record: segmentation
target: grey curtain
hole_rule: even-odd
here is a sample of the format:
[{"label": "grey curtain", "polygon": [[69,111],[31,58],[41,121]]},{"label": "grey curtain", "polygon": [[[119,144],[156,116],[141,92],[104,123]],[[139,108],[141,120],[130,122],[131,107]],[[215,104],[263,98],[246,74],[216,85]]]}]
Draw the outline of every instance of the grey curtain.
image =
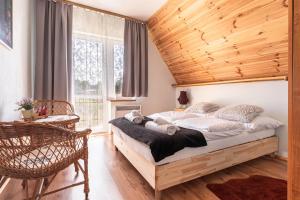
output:
[{"label": "grey curtain", "polygon": [[35,99],[54,99],[71,101],[71,89],[72,83],[72,20],[73,6],[65,4],[60,1],[55,2],[48,0],[36,0],[36,66],[35,71],[34,94]]},{"label": "grey curtain", "polygon": [[124,66],[123,75],[122,92],[122,96],[127,97],[142,97],[140,96],[147,97],[148,95],[148,37],[147,28],[146,24],[141,23],[131,20],[125,20],[124,39]]}]

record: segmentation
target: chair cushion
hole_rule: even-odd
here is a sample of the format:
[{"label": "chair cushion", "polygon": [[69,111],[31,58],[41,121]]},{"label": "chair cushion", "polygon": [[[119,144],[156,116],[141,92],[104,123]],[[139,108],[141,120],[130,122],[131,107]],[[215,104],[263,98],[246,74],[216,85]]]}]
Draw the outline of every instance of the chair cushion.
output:
[{"label": "chair cushion", "polygon": [[39,168],[48,167],[53,164],[60,162],[62,159],[66,158],[72,153],[75,151],[73,148],[65,146],[60,146],[48,145],[36,149],[28,153],[20,155],[11,160],[9,163],[15,167],[20,168],[35,169]]}]

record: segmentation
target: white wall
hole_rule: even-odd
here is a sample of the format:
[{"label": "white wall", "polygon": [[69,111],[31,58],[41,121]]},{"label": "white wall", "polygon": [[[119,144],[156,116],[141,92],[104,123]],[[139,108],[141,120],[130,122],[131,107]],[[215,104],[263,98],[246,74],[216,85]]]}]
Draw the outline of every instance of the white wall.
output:
[{"label": "white wall", "polygon": [[279,155],[287,157],[288,147],[288,132],[287,128],[288,120],[288,81],[269,81],[267,82],[238,83],[232,84],[212,85],[191,87],[189,88],[176,88],[176,98],[178,95],[180,90],[187,90],[190,99],[192,104],[202,101],[216,102],[222,105],[225,105],[241,103],[254,104],[260,106],[264,109],[266,114],[275,118],[286,124],[282,127],[277,129],[276,133],[279,137]]},{"label": "white wall", "polygon": [[0,121],[7,120],[11,120],[15,119],[19,116],[19,112],[14,111],[16,108],[15,102],[23,97],[31,96],[31,31],[32,27],[31,18],[31,14],[33,11],[32,6],[33,0],[13,0],[13,49],[11,50],[7,48],[0,44],[0,114]]},{"label": "white wall", "polygon": [[162,59],[156,47],[149,36],[148,43],[148,60],[149,58],[148,66],[148,70],[149,75],[148,80],[148,98],[138,98],[138,102],[142,104],[142,110],[144,115],[153,114],[151,113],[166,111],[175,109],[175,103],[174,99],[175,93],[175,89],[171,86],[175,81],[168,68]]}]

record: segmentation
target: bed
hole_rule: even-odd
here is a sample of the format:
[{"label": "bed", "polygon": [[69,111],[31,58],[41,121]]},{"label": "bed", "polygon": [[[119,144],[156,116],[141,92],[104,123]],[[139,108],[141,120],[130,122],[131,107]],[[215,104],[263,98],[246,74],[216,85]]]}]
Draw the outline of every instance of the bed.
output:
[{"label": "bed", "polygon": [[173,155],[167,157],[157,162],[155,162],[151,154],[149,146],[130,137],[117,127],[112,125],[113,138],[113,142],[117,150],[121,152],[128,160],[139,172],[151,186],[155,191],[155,199],[157,200],[161,199],[161,192],[166,189],[173,186],[192,180],[229,167],[235,165],[251,160],[265,155],[272,154],[278,151],[278,139],[275,133],[275,129],[268,129],[250,133],[246,131],[242,131],[238,134],[229,137],[225,137],[217,140],[211,140],[207,141],[207,146],[203,147],[191,148],[187,147],[177,152]]}]

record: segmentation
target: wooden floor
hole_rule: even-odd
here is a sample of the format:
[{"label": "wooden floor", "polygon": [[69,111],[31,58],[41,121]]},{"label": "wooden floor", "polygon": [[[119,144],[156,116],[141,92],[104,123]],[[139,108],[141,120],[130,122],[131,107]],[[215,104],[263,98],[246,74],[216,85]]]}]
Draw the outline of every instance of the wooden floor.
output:
[{"label": "wooden floor", "polygon": [[[115,151],[112,144],[111,136],[94,136],[90,138],[89,147],[90,193],[90,200],[154,200],[154,191],[127,160],[123,157],[121,153]],[[206,188],[206,183],[220,183],[233,178],[244,178],[256,174],[269,176],[287,179],[287,167],[286,162],[272,159],[268,157],[264,157],[206,176],[181,185],[170,188],[163,193],[163,200],[180,200],[184,199],[195,200],[214,200],[218,198]],[[25,193],[22,189],[20,180],[11,180],[0,196],[0,200],[19,200],[25,197]],[[48,200],[55,200],[59,199],[68,200],[84,200],[83,186],[79,186],[42,198]],[[63,171],[57,176],[50,189],[54,189],[73,182],[82,180],[82,176],[75,177],[74,167],[72,166]],[[35,186],[32,180],[30,186]]]}]

